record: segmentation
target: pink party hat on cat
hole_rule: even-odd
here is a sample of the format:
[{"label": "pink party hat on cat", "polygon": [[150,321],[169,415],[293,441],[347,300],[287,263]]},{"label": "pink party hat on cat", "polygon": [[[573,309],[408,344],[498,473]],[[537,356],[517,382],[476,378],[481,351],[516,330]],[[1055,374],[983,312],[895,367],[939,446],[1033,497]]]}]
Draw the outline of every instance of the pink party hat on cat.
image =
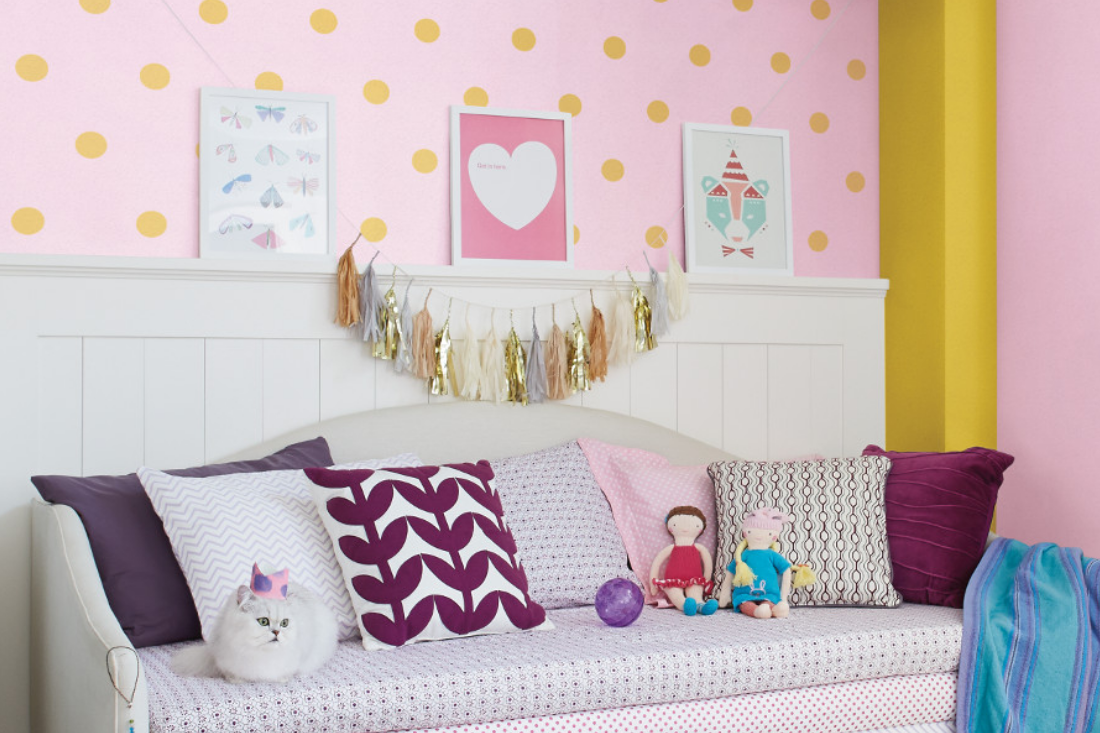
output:
[{"label": "pink party hat on cat", "polygon": [[284,568],[283,570],[265,575],[260,571],[258,564],[254,563],[251,576],[250,590],[256,597],[278,600],[283,600],[287,597],[289,578],[289,568]]}]

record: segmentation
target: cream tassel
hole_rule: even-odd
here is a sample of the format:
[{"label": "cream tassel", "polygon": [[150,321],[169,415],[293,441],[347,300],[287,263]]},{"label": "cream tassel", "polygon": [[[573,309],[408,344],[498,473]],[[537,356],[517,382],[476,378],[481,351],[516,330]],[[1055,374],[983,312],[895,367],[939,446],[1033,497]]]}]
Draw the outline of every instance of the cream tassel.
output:
[{"label": "cream tassel", "polygon": [[670,252],[667,275],[667,291],[670,317],[674,320],[682,319],[689,312],[689,301],[688,284],[684,271],[674,254]]},{"label": "cream tassel", "polygon": [[532,317],[532,339],[530,344],[526,378],[527,383],[528,399],[530,403],[542,403],[547,397],[547,375],[542,345],[535,320],[535,312],[533,308]]},{"label": "cream tassel", "polygon": [[353,251],[355,243],[353,242],[340,258],[337,269],[338,299],[335,323],[342,327],[350,327],[360,322],[360,292],[359,279]]},{"label": "cream tassel", "polygon": [[635,358],[635,333],[633,312],[629,298],[615,287],[611,324],[612,331],[610,340],[609,357],[610,361],[617,364],[630,364]]},{"label": "cream tassel", "polygon": [[429,290],[424,306],[420,312],[416,314],[413,324],[413,334],[412,353],[415,375],[422,379],[429,379],[435,374],[435,354],[431,315],[428,309],[428,300],[433,291]]},{"label": "cream tassel", "polygon": [[649,262],[647,253],[643,252],[649,269],[650,279],[653,290],[650,301],[651,317],[651,333],[655,336],[668,334],[668,298],[665,283],[661,280],[660,275]]},{"label": "cream tassel", "polygon": [[570,394],[567,390],[568,357],[564,334],[556,322],[556,313],[553,327],[546,354],[546,360],[548,395],[550,400],[559,400],[567,398]]},{"label": "cream tassel", "polygon": [[589,339],[591,359],[590,364],[590,375],[593,380],[605,381],[608,369],[608,347],[605,323],[602,312],[595,306],[594,297],[590,289],[590,296],[592,300],[592,318]]},{"label": "cream tassel", "polygon": [[505,374],[505,362],[503,350],[501,343],[495,332],[495,309],[491,314],[491,328],[482,350],[482,360],[481,399],[499,404],[507,398],[507,382]]},{"label": "cream tassel", "polygon": [[460,350],[457,364],[460,377],[460,396],[467,400],[478,400],[481,377],[481,368],[478,339],[474,335],[469,319],[470,306],[467,306],[466,315],[464,340]]}]

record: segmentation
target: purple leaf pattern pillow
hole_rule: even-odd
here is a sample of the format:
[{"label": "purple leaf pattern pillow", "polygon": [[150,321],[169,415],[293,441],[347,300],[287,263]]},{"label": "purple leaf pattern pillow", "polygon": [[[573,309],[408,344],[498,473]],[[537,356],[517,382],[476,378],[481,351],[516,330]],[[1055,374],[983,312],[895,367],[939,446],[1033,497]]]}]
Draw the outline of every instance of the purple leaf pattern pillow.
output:
[{"label": "purple leaf pattern pillow", "polygon": [[357,615],[365,650],[386,649],[422,641],[550,627],[544,609],[530,598],[525,570],[517,558],[515,541],[504,520],[500,498],[492,482],[494,475],[488,461],[471,464],[345,471],[315,468],[305,470],[313,484],[312,496],[333,543]]}]

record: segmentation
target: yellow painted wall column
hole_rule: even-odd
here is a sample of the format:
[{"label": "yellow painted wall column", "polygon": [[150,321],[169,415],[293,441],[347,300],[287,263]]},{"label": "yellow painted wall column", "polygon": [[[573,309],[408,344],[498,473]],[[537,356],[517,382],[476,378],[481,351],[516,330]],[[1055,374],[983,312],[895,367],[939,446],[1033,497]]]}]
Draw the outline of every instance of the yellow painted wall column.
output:
[{"label": "yellow painted wall column", "polygon": [[886,364],[887,446],[895,450],[959,450],[973,445],[996,446],[996,0],[921,0],[879,0],[881,273],[892,282],[886,302]]}]

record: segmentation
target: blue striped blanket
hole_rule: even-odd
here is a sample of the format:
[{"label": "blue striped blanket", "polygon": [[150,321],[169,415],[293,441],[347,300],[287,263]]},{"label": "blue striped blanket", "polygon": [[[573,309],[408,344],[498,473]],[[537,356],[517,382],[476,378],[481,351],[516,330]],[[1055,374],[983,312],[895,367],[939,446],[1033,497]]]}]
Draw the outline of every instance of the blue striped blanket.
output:
[{"label": "blue striped blanket", "polygon": [[967,588],[964,603],[964,632],[959,674],[957,726],[959,733],[1030,733],[1035,732],[1100,733],[1100,561],[1084,557],[1080,549],[1059,547],[1049,543],[1030,546],[1017,541],[998,537],[987,549]]}]

